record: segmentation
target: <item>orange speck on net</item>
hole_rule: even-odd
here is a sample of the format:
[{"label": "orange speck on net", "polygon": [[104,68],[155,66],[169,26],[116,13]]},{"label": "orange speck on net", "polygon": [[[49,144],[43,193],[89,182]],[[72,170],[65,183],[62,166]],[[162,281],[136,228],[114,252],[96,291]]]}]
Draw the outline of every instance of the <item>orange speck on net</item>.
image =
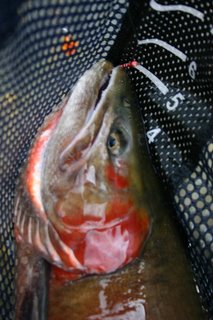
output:
[{"label": "orange speck on net", "polygon": [[74,40],[72,35],[67,35],[63,37],[63,44],[61,45],[61,49],[65,54],[66,56],[70,56],[74,55],[77,51],[77,49],[79,45],[79,41],[76,41]]}]

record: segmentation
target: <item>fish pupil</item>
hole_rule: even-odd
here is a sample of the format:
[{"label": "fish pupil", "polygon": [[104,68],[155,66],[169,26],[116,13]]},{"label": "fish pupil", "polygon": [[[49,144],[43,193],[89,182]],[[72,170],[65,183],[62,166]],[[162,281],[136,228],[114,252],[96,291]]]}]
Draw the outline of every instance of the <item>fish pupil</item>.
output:
[{"label": "fish pupil", "polygon": [[108,142],[108,144],[109,148],[113,148],[116,144],[116,139],[114,137],[110,136]]}]

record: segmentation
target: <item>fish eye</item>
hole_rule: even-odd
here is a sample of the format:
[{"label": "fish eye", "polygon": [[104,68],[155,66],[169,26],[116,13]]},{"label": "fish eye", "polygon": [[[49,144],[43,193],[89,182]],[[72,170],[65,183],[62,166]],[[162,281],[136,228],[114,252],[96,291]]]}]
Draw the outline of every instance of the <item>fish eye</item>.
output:
[{"label": "fish eye", "polygon": [[107,142],[107,146],[108,150],[112,156],[120,156],[125,150],[127,146],[127,141],[122,131],[118,129],[116,130],[114,130],[109,134]]}]

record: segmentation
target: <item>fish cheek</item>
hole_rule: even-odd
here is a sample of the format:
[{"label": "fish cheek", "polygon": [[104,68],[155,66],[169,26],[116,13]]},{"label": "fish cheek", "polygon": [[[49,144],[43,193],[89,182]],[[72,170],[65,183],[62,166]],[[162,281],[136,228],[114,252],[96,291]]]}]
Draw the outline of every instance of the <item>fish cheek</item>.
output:
[{"label": "fish cheek", "polygon": [[115,165],[111,162],[112,163],[107,164],[105,168],[105,173],[106,181],[111,185],[114,190],[120,191],[128,188],[129,186],[129,182],[128,171],[126,163],[122,163],[122,165],[118,167],[114,166]]},{"label": "fish cheek", "polygon": [[49,177],[49,181],[45,184],[45,188],[43,188],[42,193],[42,197],[45,209],[45,210],[48,214],[48,215],[52,222],[58,220],[64,212],[61,208],[63,204],[67,207],[68,207],[68,203],[67,199],[69,199],[70,195],[70,190],[71,190],[74,183],[74,179],[73,176],[69,178],[66,172],[61,172],[61,170],[58,170],[57,173]]}]

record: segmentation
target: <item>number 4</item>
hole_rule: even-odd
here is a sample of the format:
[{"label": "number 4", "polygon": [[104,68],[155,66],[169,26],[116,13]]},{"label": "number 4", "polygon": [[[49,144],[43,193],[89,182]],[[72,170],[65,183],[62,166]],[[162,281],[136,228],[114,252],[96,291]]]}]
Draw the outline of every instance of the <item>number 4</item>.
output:
[{"label": "number 4", "polygon": [[148,143],[150,143],[154,142],[155,137],[161,132],[161,129],[159,128],[154,128],[156,129],[152,129],[147,132]]}]

